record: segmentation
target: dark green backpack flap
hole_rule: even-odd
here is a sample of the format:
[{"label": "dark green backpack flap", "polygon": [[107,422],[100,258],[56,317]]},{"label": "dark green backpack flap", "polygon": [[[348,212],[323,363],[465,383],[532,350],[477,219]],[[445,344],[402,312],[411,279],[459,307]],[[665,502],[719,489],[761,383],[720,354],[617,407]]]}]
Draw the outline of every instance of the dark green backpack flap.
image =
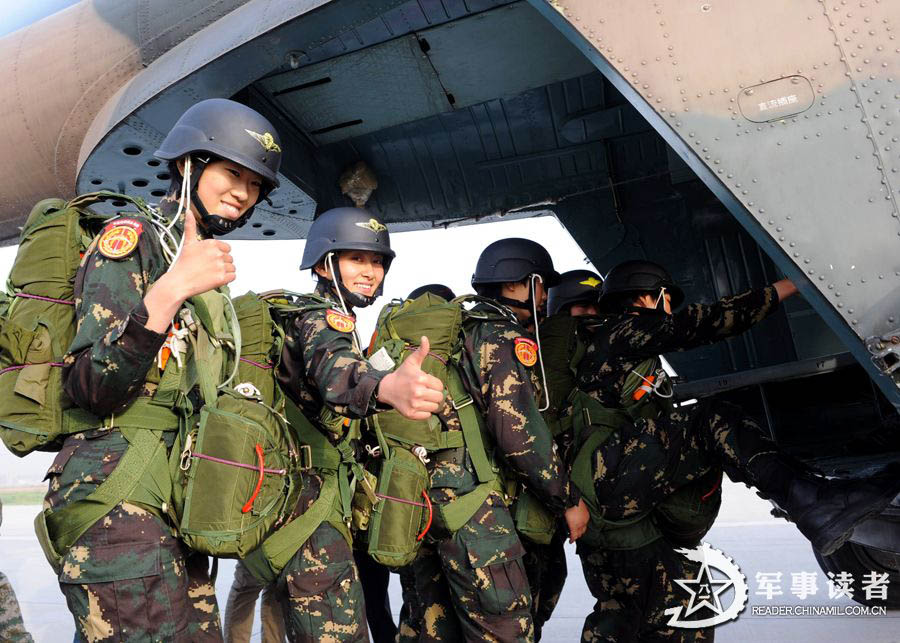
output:
[{"label": "dark green backpack flap", "polygon": [[654,519],[659,529],[674,546],[691,548],[697,545],[713,525],[721,506],[722,492],[721,488],[722,470],[714,468],[702,476],[680,487],[655,508]]},{"label": "dark green backpack flap", "polygon": [[401,567],[413,561],[417,554],[421,543],[420,533],[424,536],[423,529],[432,516],[426,496],[428,474],[423,463],[406,448],[392,448],[381,463],[376,494],[378,501],[373,508],[368,531],[368,553],[378,562],[390,567]]},{"label": "dark green backpack flap", "polygon": [[225,394],[219,397],[215,406],[204,405],[196,433],[189,434],[179,465],[184,474],[186,489],[176,513],[181,517],[180,530],[182,538],[193,550],[217,556],[242,558],[259,545],[284,515],[296,484],[292,454],[296,453],[285,422],[264,405],[256,401]]},{"label": "dark green backpack flap", "polygon": [[273,320],[270,305],[252,291],[234,299],[233,303],[239,323],[241,336],[241,354],[238,366],[238,373],[232,385],[246,394],[257,392],[257,398],[267,405],[277,409],[281,406],[282,396],[275,381],[274,372],[280,360],[283,337]]},{"label": "dark green backpack flap", "polygon": [[100,426],[100,419],[81,412],[71,418],[67,417],[73,405],[63,391],[61,373],[62,359],[75,334],[74,280],[81,258],[104,219],[87,208],[94,203],[112,198],[132,199],[110,193],[91,194],[78,197],[68,202],[56,198],[39,202],[32,210],[23,228],[15,260],[9,275],[7,301],[0,314],[0,436],[11,451],[21,456],[35,450],[57,450],[66,434]]},{"label": "dark green backpack flap", "polygon": [[549,426],[559,426],[559,420],[569,405],[568,398],[576,383],[575,379],[577,364],[584,352],[578,334],[579,318],[564,314],[558,314],[547,318],[540,324],[541,351],[546,377],[546,386],[549,397],[549,407],[543,414]]},{"label": "dark green backpack flap", "polygon": [[517,533],[536,543],[545,545],[550,543],[556,528],[556,520],[552,513],[529,490],[523,488],[518,494],[511,509]]}]

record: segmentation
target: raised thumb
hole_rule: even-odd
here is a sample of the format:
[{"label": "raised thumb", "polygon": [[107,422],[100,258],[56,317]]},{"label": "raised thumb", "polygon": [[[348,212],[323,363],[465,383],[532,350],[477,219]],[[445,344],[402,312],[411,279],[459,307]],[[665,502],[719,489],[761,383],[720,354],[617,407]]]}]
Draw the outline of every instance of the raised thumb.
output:
[{"label": "raised thumb", "polygon": [[428,338],[422,335],[419,348],[405,361],[412,363],[410,364],[420,369],[430,350],[430,344]]},{"label": "raised thumb", "polygon": [[196,218],[190,210],[185,213],[184,232],[184,242],[185,244],[197,241],[198,239],[197,225]]}]

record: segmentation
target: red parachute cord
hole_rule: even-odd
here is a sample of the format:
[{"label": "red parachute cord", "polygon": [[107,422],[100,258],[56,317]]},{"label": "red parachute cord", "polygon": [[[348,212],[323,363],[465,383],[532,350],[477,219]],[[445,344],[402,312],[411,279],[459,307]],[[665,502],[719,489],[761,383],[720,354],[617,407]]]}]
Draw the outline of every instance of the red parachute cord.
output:
[{"label": "red parachute cord", "polygon": [[242,508],[242,513],[246,513],[250,511],[255,500],[260,492],[265,473],[264,453],[261,446],[257,443],[255,446],[259,467],[258,466],[259,475],[255,490],[249,499]]},{"label": "red parachute cord", "polygon": [[422,490],[422,494],[426,502],[427,507],[429,512],[427,523],[424,529],[417,537],[417,541],[421,541],[429,530],[432,523],[433,513],[433,509],[432,504],[426,490]]}]

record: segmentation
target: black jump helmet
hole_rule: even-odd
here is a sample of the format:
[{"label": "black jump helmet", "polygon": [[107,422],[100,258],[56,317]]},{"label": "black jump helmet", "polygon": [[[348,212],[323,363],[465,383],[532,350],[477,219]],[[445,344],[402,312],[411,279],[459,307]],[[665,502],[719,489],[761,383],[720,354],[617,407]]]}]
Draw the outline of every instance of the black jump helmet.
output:
[{"label": "black jump helmet", "polygon": [[598,274],[588,270],[580,269],[566,272],[561,274],[559,283],[548,291],[548,315],[554,315],[563,310],[568,306],[575,303],[598,303],[602,281]]},{"label": "black jump helmet", "polygon": [[272,124],[259,113],[247,106],[228,99],[215,98],[200,101],[183,113],[153,156],[170,162],[191,154],[193,168],[190,179],[190,195],[192,203],[206,229],[213,234],[224,235],[244,225],[250,217],[256,204],[252,205],[240,218],[232,221],[208,212],[198,196],[196,189],[203,171],[213,157],[229,160],[255,172],[262,177],[263,183],[257,202],[265,199],[279,184],[277,176],[282,157],[279,135]]},{"label": "black jump helmet", "polygon": [[[327,258],[329,254],[344,250],[363,250],[370,251],[383,255],[385,276],[396,253],[391,249],[388,228],[370,213],[362,209],[351,207],[337,207],[322,213],[310,227],[300,266],[301,270],[313,268],[321,261]],[[372,297],[353,293],[346,289],[340,277],[338,263],[333,263],[336,283],[342,296],[355,307],[364,307],[370,305],[383,291],[383,281]]]},{"label": "black jump helmet", "polygon": [[455,298],[455,293],[446,285],[434,283],[436,284],[428,284],[418,287],[409,293],[406,299],[415,299],[427,293],[431,293],[448,301],[448,302]]},{"label": "black jump helmet", "polygon": [[522,281],[534,273],[540,275],[546,289],[557,284],[560,276],[554,269],[552,259],[544,247],[533,241],[521,238],[508,238],[492,242],[479,256],[471,282],[474,288],[480,285]]},{"label": "black jump helmet", "polygon": [[[682,304],[684,300],[683,290],[675,283],[667,271],[657,263],[644,260],[630,260],[619,264],[610,270],[601,288],[600,306],[608,310],[615,307],[621,300],[620,295],[631,294],[638,296],[643,293],[658,293],[663,287],[671,296],[671,306],[673,310]],[[663,303],[661,299],[658,308]]]}]

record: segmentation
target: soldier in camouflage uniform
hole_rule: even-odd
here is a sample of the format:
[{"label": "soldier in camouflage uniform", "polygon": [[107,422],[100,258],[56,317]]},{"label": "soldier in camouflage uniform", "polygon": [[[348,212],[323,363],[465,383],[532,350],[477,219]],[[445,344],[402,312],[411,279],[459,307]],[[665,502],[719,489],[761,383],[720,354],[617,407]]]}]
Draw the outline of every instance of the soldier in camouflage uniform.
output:
[{"label": "soldier in camouflage uniform", "polygon": [[[463,361],[474,403],[486,422],[485,449],[498,455],[511,474],[523,480],[535,495],[556,515],[565,516],[572,540],[581,536],[588,519],[587,510],[575,487],[569,482],[538,409],[534,369],[538,357],[537,346],[521,324],[528,323],[545,299],[544,284],[552,284],[558,276],[544,247],[524,239],[504,239],[488,246],[480,256],[472,282],[477,291],[498,303],[478,305],[474,310],[506,311],[507,320],[470,321],[466,327]],[[530,589],[523,561],[524,552],[504,496],[493,491],[471,517],[455,534],[434,523],[416,560],[401,571],[404,598],[399,641],[529,641],[533,639]],[[472,460],[465,447],[436,451],[429,465],[431,503],[437,508],[473,491],[478,483]],[[445,427],[460,429],[459,415],[452,405],[446,402],[437,417]]]},{"label": "soldier in camouflage uniform", "polygon": [[[593,457],[595,490],[605,518],[612,520],[626,519],[651,510],[682,486],[721,466],[732,480],[751,484],[786,510],[815,548],[827,555],[841,545],[860,521],[882,510],[900,490],[900,478],[891,474],[869,480],[829,481],[812,473],[798,461],[778,452],[776,445],[763,435],[757,423],[732,405],[716,401],[705,401],[689,407],[670,407],[655,417],[640,417],[623,426],[598,447]],[[588,345],[577,372],[576,386],[607,408],[622,408],[624,381],[644,361],[665,352],[688,349],[742,333],[775,311],[779,302],[797,292],[793,283],[784,279],[768,287],[725,298],[711,305],[692,304],[674,313],[685,297],[663,268],[647,261],[630,261],[614,267],[603,284],[599,300],[600,316],[588,328]],[[663,538],[637,551],[607,551],[579,547],[586,579],[597,603],[585,622],[584,641],[661,640],[709,640],[713,632],[668,629],[662,610],[682,600],[674,594],[673,579],[691,577],[691,571]],[[656,381],[645,380],[650,394],[663,394],[662,373],[655,373]]]},{"label": "soldier in camouflage uniform", "polygon": [[[211,237],[230,231],[247,220],[257,202],[276,186],[281,154],[274,128],[259,113],[232,101],[213,99],[194,104],[179,120],[155,155],[169,161],[173,176],[184,175],[160,206],[162,216],[172,221],[171,232],[177,236],[183,224],[182,247],[169,267],[152,223],[146,218],[118,218],[109,223],[84,257],[75,285],[78,332],[64,360],[64,389],[75,403],[104,420],[97,428],[68,436],[47,475],[50,484],[44,505],[55,512],[87,498],[114,472],[130,445],[116,423],[138,401],[154,396],[161,370],[158,364],[171,322],[187,298],[232,282],[235,272],[228,245]],[[125,498],[79,537],[65,555],[59,581],[81,638],[88,641],[164,640],[173,641],[221,640],[218,610],[213,585],[207,573],[207,557],[193,555],[177,540],[175,530],[163,516],[165,510]],[[176,431],[160,432],[166,448],[171,448]],[[201,401],[193,390],[187,397],[197,410]]]},{"label": "soldier in camouflage uniform", "polygon": [[[311,268],[319,281],[314,294],[335,303],[331,310],[313,310],[295,316],[285,324],[285,344],[277,376],[280,387],[334,446],[344,440],[350,423],[340,422],[327,425],[316,421],[324,407],[345,418],[363,418],[392,406],[410,419],[427,419],[443,399],[442,382],[419,368],[428,350],[427,341],[393,373],[373,369],[363,357],[355,331],[354,307],[369,306],[382,291],[383,279],[395,254],[390,248],[388,229],[368,212],[354,208],[337,208],[321,214],[311,226],[300,269]],[[283,598],[287,630],[291,641],[368,641],[364,597],[347,532],[326,521],[321,523],[281,572],[277,582]],[[323,489],[323,475],[314,467],[302,473],[302,494],[290,520],[302,519]]]},{"label": "soldier in camouflage uniform", "polygon": [[[8,578],[0,571],[0,641],[7,643],[32,643],[33,639],[25,628],[16,595]],[[0,501],[0,524],[2,524],[2,501]]]}]

